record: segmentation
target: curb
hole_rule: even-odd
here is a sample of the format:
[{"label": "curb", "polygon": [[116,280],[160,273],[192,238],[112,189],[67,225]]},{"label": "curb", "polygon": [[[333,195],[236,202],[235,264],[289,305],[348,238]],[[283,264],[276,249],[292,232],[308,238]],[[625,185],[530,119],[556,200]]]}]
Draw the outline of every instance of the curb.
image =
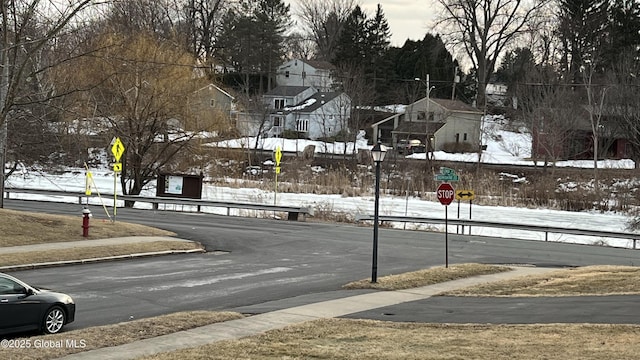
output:
[{"label": "curb", "polygon": [[17,265],[5,266],[0,267],[0,272],[11,271],[29,270],[33,269],[72,265],[101,262],[122,260],[136,258],[152,257],[157,256],[180,254],[206,253],[206,249],[193,249],[189,250],[169,250],[156,252],[140,253],[121,255],[106,257],[62,261],[38,263]]}]

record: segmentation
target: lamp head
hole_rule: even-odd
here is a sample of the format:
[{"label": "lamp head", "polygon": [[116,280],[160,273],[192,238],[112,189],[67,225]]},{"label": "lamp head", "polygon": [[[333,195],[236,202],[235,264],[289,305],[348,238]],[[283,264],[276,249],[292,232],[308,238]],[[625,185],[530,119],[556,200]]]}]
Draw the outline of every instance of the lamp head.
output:
[{"label": "lamp head", "polygon": [[378,163],[384,161],[385,156],[387,151],[386,146],[382,145],[380,141],[378,141],[378,142],[371,150],[371,154],[374,162]]}]

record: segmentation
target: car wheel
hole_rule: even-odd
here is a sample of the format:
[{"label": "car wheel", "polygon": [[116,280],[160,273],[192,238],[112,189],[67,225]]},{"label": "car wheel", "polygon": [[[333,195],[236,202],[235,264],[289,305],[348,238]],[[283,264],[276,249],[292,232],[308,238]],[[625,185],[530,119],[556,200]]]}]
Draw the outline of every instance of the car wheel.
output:
[{"label": "car wheel", "polygon": [[44,333],[49,334],[54,334],[60,332],[60,331],[65,323],[66,316],[63,310],[59,306],[54,306],[47,311],[44,318],[43,323],[43,327]]}]

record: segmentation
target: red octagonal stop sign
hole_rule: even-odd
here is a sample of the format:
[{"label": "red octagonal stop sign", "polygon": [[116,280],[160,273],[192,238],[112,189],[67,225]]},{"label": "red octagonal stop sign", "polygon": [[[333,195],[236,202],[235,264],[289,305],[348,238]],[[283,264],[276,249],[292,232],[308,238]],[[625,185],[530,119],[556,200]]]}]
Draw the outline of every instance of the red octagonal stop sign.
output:
[{"label": "red octagonal stop sign", "polygon": [[437,197],[441,204],[446,205],[447,205],[451,204],[455,197],[455,191],[451,184],[447,183],[443,183],[439,185],[439,186],[436,193]]}]

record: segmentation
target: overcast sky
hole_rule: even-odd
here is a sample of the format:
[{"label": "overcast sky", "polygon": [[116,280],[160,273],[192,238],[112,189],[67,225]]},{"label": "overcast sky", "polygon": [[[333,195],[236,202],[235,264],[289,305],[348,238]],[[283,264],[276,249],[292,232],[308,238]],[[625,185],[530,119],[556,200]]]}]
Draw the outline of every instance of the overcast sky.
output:
[{"label": "overcast sky", "polygon": [[[391,40],[391,45],[401,47],[407,39],[416,40],[421,40],[427,32],[434,33],[430,28],[436,9],[432,4],[432,0],[358,0],[361,6],[370,18],[374,15],[378,2],[382,5],[383,11],[389,24],[392,35]],[[297,14],[297,0],[284,0],[291,5],[291,13]]]}]

